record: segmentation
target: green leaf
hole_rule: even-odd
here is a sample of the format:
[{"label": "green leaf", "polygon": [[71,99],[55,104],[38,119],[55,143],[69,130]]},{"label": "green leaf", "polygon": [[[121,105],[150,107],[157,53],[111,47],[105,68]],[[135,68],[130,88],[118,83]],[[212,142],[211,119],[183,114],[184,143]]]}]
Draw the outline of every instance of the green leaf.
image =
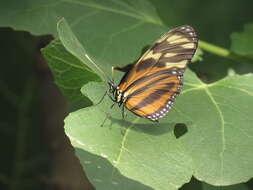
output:
[{"label": "green leaf", "polygon": [[[58,35],[60,40],[63,44],[63,45],[66,49],[67,50],[86,65],[94,71],[89,71],[92,72],[95,76],[95,72],[99,74],[100,74],[101,78],[108,79],[107,77],[97,64],[90,58],[88,54],[83,47],[79,41],[73,33],[71,29],[65,19],[63,18],[58,22],[57,27]],[[89,80],[92,81],[92,80],[93,79]]]},{"label": "green leaf", "polygon": [[85,97],[81,94],[80,90],[83,85],[90,81],[100,81],[98,75],[96,74],[73,55],[67,51],[60,41],[56,40],[52,42],[45,48],[41,50],[43,54],[46,59],[49,66],[54,75],[55,82],[71,103],[80,106],[84,106],[91,105],[91,102]]},{"label": "green leaf", "polygon": [[252,36],[253,30],[253,24],[248,24],[244,26],[244,28],[243,32],[236,32],[232,33],[231,38],[232,42],[231,46],[231,50],[236,53],[240,55],[247,56],[251,56],[249,57],[253,58],[253,34]]},{"label": "green leaf", "polygon": [[189,131],[187,135],[183,136],[182,142],[193,160],[194,176],[198,179],[214,185],[229,185],[244,182],[251,178],[253,172],[253,168],[249,161],[253,159],[253,154],[250,150],[253,144],[252,133],[253,135],[252,122],[252,117],[251,117],[253,101],[252,97],[253,87],[251,84],[253,79],[252,73],[244,76],[235,75],[211,84],[205,84],[199,81],[192,84],[186,83],[186,86],[191,87],[182,92],[180,100],[177,104],[180,108],[178,109],[179,117],[182,122],[187,124],[187,120],[191,120],[191,126],[188,127]]},{"label": "green leaf", "polygon": [[[66,120],[66,131],[70,137],[81,162],[87,170],[90,178],[98,189],[128,189],[130,185],[134,189],[176,189],[190,180],[192,174],[199,179],[215,185],[224,185],[242,182],[252,177],[253,170],[250,164],[252,157],[252,130],[250,125],[252,108],[252,87],[247,84],[252,84],[252,75],[230,77],[216,83],[207,85],[198,80],[192,72],[187,72],[185,89],[170,114],[160,124],[155,124],[143,119],[138,118],[129,112],[126,121],[121,120],[121,113],[119,109],[110,109],[110,101],[107,96],[101,105],[85,108],[71,114]],[[0,7],[0,11],[4,16],[0,18],[1,26],[11,26],[19,30],[28,30],[34,34],[41,34],[50,33],[57,36],[55,26],[57,21],[64,16],[70,24],[71,30],[63,30],[69,27],[64,23],[58,26],[58,31],[64,32],[61,39],[65,49],[69,54],[64,60],[72,56],[78,61],[86,63],[81,55],[88,53],[109,77],[112,65],[124,65],[137,59],[140,55],[141,49],[150,44],[168,29],[161,22],[154,8],[149,2],[144,0],[92,1],[35,1],[27,0],[21,4],[10,2],[6,5],[10,7],[9,12]],[[96,103],[102,96],[107,87],[103,84],[89,83],[81,91]],[[183,123],[187,125],[188,130],[183,136],[176,138],[172,131],[177,123]],[[67,39],[72,36],[72,30],[77,38],[73,39]],[[69,66],[65,65],[59,71],[64,71]],[[80,44],[83,48],[75,50]],[[77,91],[73,91],[74,95],[77,96]],[[80,75],[71,74],[71,77]],[[75,86],[74,82],[69,87]],[[79,45],[76,39],[80,40]]]},{"label": "green leaf", "polygon": [[[89,166],[87,173],[95,173],[94,168],[99,166],[99,170],[108,174],[99,178],[89,178],[97,187],[108,186],[112,189],[124,188],[118,173],[155,189],[177,189],[183,184],[189,181],[192,175],[199,179],[215,185],[227,185],[246,181],[252,176],[253,170],[252,164],[253,154],[251,150],[253,143],[253,130],[251,124],[253,120],[251,116],[253,104],[253,86],[246,85],[253,82],[253,75],[233,76],[209,85],[202,83],[192,72],[186,72],[185,88],[171,112],[159,123],[153,123],[129,113],[126,120],[122,120],[120,108],[110,109],[111,100],[107,97],[102,104],[82,109],[69,115],[65,121],[65,130],[77,150],[81,149],[102,157],[108,159],[111,165],[108,169],[100,160],[88,160],[76,151],[85,169],[87,162]],[[103,83],[89,83],[82,88],[82,92],[86,95],[95,103],[100,99],[106,87]],[[177,139],[173,132],[176,123],[185,123],[189,131]],[[118,184],[117,188],[112,184]]]},{"label": "green leaf", "polygon": [[[111,1],[107,0],[106,1],[94,0],[71,1],[67,0],[57,0],[53,1],[49,0],[37,1],[29,0],[25,0],[20,3],[13,1],[5,1],[0,8],[1,15],[0,20],[0,26],[7,26],[12,27],[17,30],[25,30],[29,31],[33,34],[39,35],[48,33],[57,35],[55,24],[63,17],[64,17],[71,21],[72,25],[79,28],[87,24],[94,29],[104,28],[108,29],[118,27],[109,22],[106,25],[101,21],[97,20],[101,16],[107,19],[116,15],[121,18],[125,19],[126,23],[116,23],[124,25],[130,20],[137,20],[149,23],[153,23],[159,25],[163,24],[157,15],[155,9],[149,1],[143,0],[138,0],[134,1],[128,0]],[[97,23],[99,21],[100,25],[92,25],[92,23]],[[86,32],[90,31],[81,31]]]},{"label": "green leaf", "polygon": [[[106,99],[98,106],[89,107],[70,114],[65,121],[65,131],[70,138],[76,150],[77,155],[87,172],[90,180],[99,189],[103,189],[103,187],[108,187],[105,189],[124,189],[124,183],[133,184],[132,180],[136,180],[141,183],[131,187],[127,186],[127,188],[134,189],[150,189],[148,188],[140,188],[145,185],[155,189],[178,189],[180,185],[190,180],[192,174],[191,163],[191,158],[184,153],[184,149],[179,141],[178,142],[173,134],[173,127],[175,123],[166,121],[159,124],[145,120],[128,113],[126,121],[122,120],[120,110],[116,108],[112,110],[110,109],[111,101],[107,96]],[[88,83],[82,90],[87,96],[95,102],[100,98],[106,86],[100,83]],[[81,149],[109,160],[110,164],[104,164],[103,159],[90,159],[80,152]],[[104,173],[104,175],[95,176],[94,173]],[[127,183],[122,176],[129,178]]]},{"label": "green leaf", "polygon": [[[98,0],[85,0],[79,1],[59,0],[51,1],[47,0],[43,1],[38,1],[24,0],[23,3],[6,2],[6,6],[0,6],[0,11],[3,15],[0,19],[0,26],[10,26],[18,30],[27,30],[36,35],[44,34],[48,34],[58,35],[55,27],[58,21],[63,17],[69,22],[72,30],[90,57],[92,57],[99,63],[102,70],[110,76],[112,65],[124,65],[135,60],[139,57],[142,48],[149,45],[170,28],[163,24],[154,7],[148,0],[138,0],[134,1],[130,0],[106,0],[102,1]],[[65,43],[65,48],[67,48]]]}]

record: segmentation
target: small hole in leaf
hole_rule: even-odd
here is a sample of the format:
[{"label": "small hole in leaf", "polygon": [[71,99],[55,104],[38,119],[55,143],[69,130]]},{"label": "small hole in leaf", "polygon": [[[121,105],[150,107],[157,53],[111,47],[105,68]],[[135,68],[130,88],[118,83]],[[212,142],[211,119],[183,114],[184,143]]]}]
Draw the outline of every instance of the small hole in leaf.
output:
[{"label": "small hole in leaf", "polygon": [[176,137],[176,138],[180,138],[182,136],[186,133],[187,133],[188,130],[186,125],[182,123],[179,123],[175,125],[174,129],[174,133]]}]

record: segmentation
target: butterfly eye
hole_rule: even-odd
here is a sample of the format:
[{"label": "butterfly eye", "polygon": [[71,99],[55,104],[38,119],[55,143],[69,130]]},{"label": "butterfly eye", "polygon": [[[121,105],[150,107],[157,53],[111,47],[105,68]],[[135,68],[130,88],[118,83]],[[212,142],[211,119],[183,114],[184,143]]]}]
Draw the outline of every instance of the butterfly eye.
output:
[{"label": "butterfly eye", "polygon": [[109,87],[109,91],[110,93],[114,93],[115,89],[112,83],[108,82]]},{"label": "butterfly eye", "polygon": [[113,86],[110,86],[109,92],[112,93],[114,92],[114,90]]}]

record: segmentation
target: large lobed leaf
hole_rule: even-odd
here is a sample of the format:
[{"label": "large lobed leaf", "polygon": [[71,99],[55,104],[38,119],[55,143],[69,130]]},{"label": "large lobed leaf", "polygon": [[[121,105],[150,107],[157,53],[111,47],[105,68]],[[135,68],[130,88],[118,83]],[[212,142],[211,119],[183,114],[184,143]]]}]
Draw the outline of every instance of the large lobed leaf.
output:
[{"label": "large lobed leaf", "polygon": [[[107,187],[111,189],[123,188],[126,180],[136,188],[142,189],[144,184],[156,189],[177,189],[184,183],[190,180],[192,174],[199,179],[215,185],[228,185],[248,180],[252,174],[251,158],[253,154],[250,150],[253,143],[252,138],[253,131],[251,127],[252,118],[250,117],[252,102],[253,86],[247,85],[253,81],[252,75],[236,76],[230,77],[212,84],[206,84],[202,82],[189,70],[186,75],[185,89],[168,117],[158,124],[137,117],[129,112],[127,120],[122,120],[120,110],[110,110],[111,101],[108,97],[102,104],[82,109],[69,115],[64,123],[66,131],[76,149],[80,160],[90,175],[92,181],[98,188]],[[91,99],[93,103],[97,103],[107,87],[104,83],[89,83],[82,88],[82,93]],[[174,136],[173,130],[176,123],[186,123],[189,132],[179,139]],[[82,150],[101,156],[109,160],[110,164],[106,163],[103,159],[91,159]],[[96,176],[97,172],[94,168],[108,174],[100,177]],[[139,181],[138,184],[130,178]]]},{"label": "large lobed leaf", "polygon": [[[70,114],[65,121],[65,126],[66,132],[72,141],[73,145],[78,149],[77,154],[85,168],[92,174],[94,170],[89,171],[89,167],[98,167],[96,172],[106,170],[108,175],[101,178],[92,178],[90,179],[99,187],[112,185],[110,188],[114,189],[114,184],[122,185],[121,181],[122,177],[117,173],[119,172],[123,175],[136,180],[155,189],[176,189],[189,180],[192,174],[199,179],[215,185],[227,185],[248,180],[252,174],[252,162],[253,153],[251,152],[253,141],[252,117],[251,116],[253,103],[252,97],[253,93],[253,86],[247,84],[253,82],[252,75],[238,76],[229,77],[213,84],[207,85],[198,80],[193,73],[188,72],[185,88],[169,115],[158,124],[137,117],[129,113],[125,121],[121,117],[120,110],[116,108],[111,111],[109,98],[105,99],[102,105],[85,108]],[[97,102],[103,93],[106,87],[101,84],[91,83],[84,86],[82,91],[94,102]],[[102,160],[89,160],[79,152],[81,149],[85,150],[108,159],[111,165],[109,169]],[[173,130],[176,123],[184,123],[188,126],[188,131],[185,135],[178,139],[174,136]],[[94,180],[99,179],[102,181]]]},{"label": "large lobed leaf", "polygon": [[[110,109],[110,101],[107,97],[100,105],[84,108],[70,114],[65,121],[65,128],[76,150],[77,155],[86,170],[91,181],[99,189],[177,189],[183,184],[189,181],[192,175],[201,180],[214,185],[228,185],[246,181],[253,176],[253,167],[251,163],[253,156],[251,148],[253,144],[252,138],[253,134],[251,113],[253,105],[252,75],[233,76],[209,85],[202,83],[192,72],[188,71],[185,76],[186,82],[182,93],[172,110],[160,123],[152,123],[128,113],[126,120],[122,120],[120,110],[116,108]],[[58,55],[69,63],[87,64],[92,69],[92,63],[84,57],[85,53],[92,56],[101,69],[108,75],[112,65],[124,65],[135,60],[140,54],[142,48],[151,43],[164,32],[168,30],[160,20],[151,4],[144,0],[130,1],[113,0],[99,1],[78,0],[70,1],[26,1],[22,4],[15,4],[16,9],[12,9],[14,5],[9,1],[9,12],[0,7],[0,12],[4,15],[0,20],[1,25],[8,25],[20,30],[28,30],[35,34],[51,33],[56,35],[55,27],[56,23],[63,15],[69,20],[77,38],[72,33],[70,29],[64,21],[58,27],[59,37],[65,49],[61,52],[54,52],[53,45],[58,48],[63,48],[61,44],[52,44],[47,53],[51,56]],[[89,81],[99,80],[95,74],[87,69],[82,71],[74,71],[72,66],[68,64],[61,64],[59,71],[64,73],[66,68],[74,72],[66,79],[65,72],[62,78],[55,76],[59,84],[81,78],[81,82],[77,84],[67,83],[75,86],[74,98],[80,97],[78,91],[81,86]],[[95,103],[99,101],[106,89],[106,84],[90,82],[82,88],[82,92]],[[179,138],[175,138],[174,129],[177,122],[186,124],[188,132]],[[57,75],[57,65],[52,58],[51,68]],[[40,21],[36,28],[32,23]],[[22,22],[28,18],[31,22]]]}]

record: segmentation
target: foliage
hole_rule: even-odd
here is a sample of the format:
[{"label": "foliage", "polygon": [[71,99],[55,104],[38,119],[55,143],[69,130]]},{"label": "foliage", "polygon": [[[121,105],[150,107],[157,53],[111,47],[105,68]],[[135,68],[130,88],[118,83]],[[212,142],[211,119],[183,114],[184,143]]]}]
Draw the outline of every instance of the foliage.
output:
[{"label": "foliage", "polygon": [[[251,178],[253,174],[252,160],[253,156],[252,148],[253,142],[252,114],[253,110],[253,78],[252,74],[225,76],[220,80],[208,84],[200,80],[206,77],[198,73],[201,79],[189,69],[186,73],[183,91],[169,114],[159,123],[152,123],[144,119],[138,118],[129,112],[126,119],[122,119],[120,109],[116,108],[110,109],[111,101],[107,96],[101,104],[96,105],[107,89],[106,76],[111,76],[111,67],[135,61],[140,55],[142,49],[149,45],[163,33],[173,27],[162,19],[166,13],[157,12],[159,3],[142,0],[133,1],[129,0],[83,1],[59,1],[49,2],[33,1],[29,11],[18,5],[23,17],[14,19],[4,17],[0,18],[0,24],[10,26],[20,30],[27,30],[35,34],[51,33],[59,38],[41,51],[47,60],[54,75],[56,83],[72,104],[89,106],[70,113],[65,120],[65,130],[75,148],[78,157],[91,182],[99,189],[178,189],[184,184],[190,181],[193,176],[199,180],[215,186],[231,185],[245,182]],[[206,59],[202,52],[207,52],[239,64],[252,63],[252,25],[246,25],[244,31],[240,33],[233,33],[231,50],[229,50],[200,40],[198,53],[195,57],[194,65],[201,64],[208,69],[213,66],[205,63]],[[175,135],[177,129],[182,130],[178,124],[183,124],[187,127],[187,131],[179,137]],[[20,22],[31,16],[34,22]],[[33,27],[36,20],[41,21],[41,25]],[[202,189],[216,188],[203,184]],[[117,72],[116,81],[122,76]],[[71,14],[66,13],[66,9],[70,10]],[[59,25],[56,32],[56,21]],[[87,55],[95,61],[88,59]],[[61,18],[63,15],[67,20]],[[219,73],[219,69],[214,71]],[[14,6],[10,3],[10,7]],[[33,13],[37,12],[37,16]]]}]

